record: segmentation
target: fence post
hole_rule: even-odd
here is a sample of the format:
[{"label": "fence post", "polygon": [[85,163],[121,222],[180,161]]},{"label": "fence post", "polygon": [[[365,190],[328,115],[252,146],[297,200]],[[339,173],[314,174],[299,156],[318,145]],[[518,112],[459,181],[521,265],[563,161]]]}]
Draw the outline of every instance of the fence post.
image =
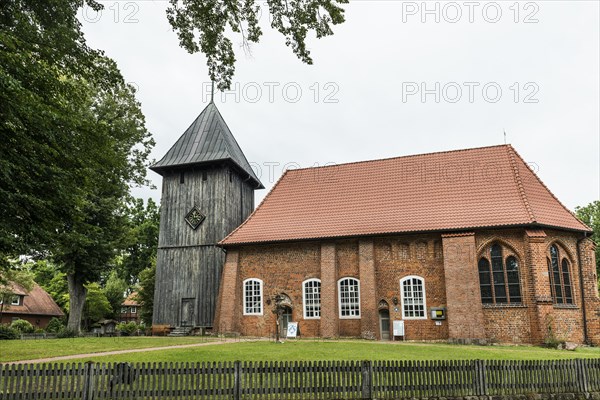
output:
[{"label": "fence post", "polygon": [[94,400],[95,379],[95,375],[96,367],[94,363],[89,361],[84,364],[84,374],[83,379],[84,377],[83,388],[83,396],[82,400]]},{"label": "fence post", "polygon": [[487,395],[486,367],[486,363],[485,360],[475,360],[474,364],[475,382],[475,394],[479,396]]},{"label": "fence post", "polygon": [[241,361],[235,361],[234,364],[234,387],[233,400],[240,400],[241,398],[241,376],[242,372],[241,365]]},{"label": "fence post", "polygon": [[361,396],[363,400],[368,400],[372,399],[372,365],[371,361],[363,361],[361,366],[362,384],[362,396]]},{"label": "fence post", "polygon": [[579,389],[582,393],[588,393],[589,391],[587,364],[587,360],[581,359],[576,359],[576,364],[577,378]]}]

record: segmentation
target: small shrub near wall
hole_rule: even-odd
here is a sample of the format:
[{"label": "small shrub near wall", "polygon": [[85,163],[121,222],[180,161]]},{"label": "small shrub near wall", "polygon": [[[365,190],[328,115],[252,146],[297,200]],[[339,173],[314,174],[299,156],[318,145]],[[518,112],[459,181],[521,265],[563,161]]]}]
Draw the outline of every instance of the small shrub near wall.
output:
[{"label": "small shrub near wall", "polygon": [[137,334],[141,327],[136,324],[134,321],[127,323],[119,323],[116,328],[118,332],[119,332],[124,336],[132,336]]},{"label": "small shrub near wall", "polygon": [[53,317],[49,322],[45,330],[49,333],[57,333],[65,327],[63,323],[59,318]]},{"label": "small shrub near wall", "polygon": [[13,340],[17,339],[21,336],[20,335],[19,331],[13,328],[8,325],[2,324],[0,324],[0,340]]},{"label": "small shrub near wall", "polygon": [[35,329],[34,328],[33,326],[29,321],[21,319],[19,319],[12,322],[11,327],[12,328],[16,330],[20,333],[24,333],[25,334],[29,333],[33,333]]}]

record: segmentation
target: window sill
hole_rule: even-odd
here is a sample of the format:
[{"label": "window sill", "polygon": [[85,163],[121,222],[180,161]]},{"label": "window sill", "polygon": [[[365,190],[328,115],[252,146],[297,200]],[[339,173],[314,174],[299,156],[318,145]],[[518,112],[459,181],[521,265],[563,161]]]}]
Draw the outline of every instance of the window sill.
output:
[{"label": "window sill", "polygon": [[574,304],[553,304],[553,308],[558,309],[579,309],[579,306]]},{"label": "window sill", "polygon": [[360,320],[361,318],[361,316],[339,316],[339,319],[346,320]]},{"label": "window sill", "polygon": [[482,304],[483,308],[486,309],[510,308],[527,308],[526,304],[521,303],[509,304],[500,303],[498,304]]}]

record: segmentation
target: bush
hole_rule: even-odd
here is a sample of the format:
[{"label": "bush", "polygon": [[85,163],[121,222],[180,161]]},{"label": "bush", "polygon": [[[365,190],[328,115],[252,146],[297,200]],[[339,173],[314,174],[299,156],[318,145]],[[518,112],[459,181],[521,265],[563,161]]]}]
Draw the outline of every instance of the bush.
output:
[{"label": "bush", "polygon": [[21,319],[20,319],[13,321],[10,327],[16,330],[20,333],[32,333],[34,332],[34,328],[32,324],[29,321]]},{"label": "bush", "polygon": [[135,322],[131,321],[133,322],[125,323],[119,323],[116,328],[123,336],[130,336],[136,333],[139,329],[138,325]]},{"label": "bush", "polygon": [[0,340],[11,340],[18,339],[20,336],[20,332],[6,324],[0,324]]},{"label": "bush", "polygon": [[76,331],[72,329],[64,327],[58,331],[57,334],[57,338],[71,338],[76,337],[78,336]]},{"label": "bush", "polygon": [[65,327],[63,323],[59,318],[53,317],[49,322],[47,328],[46,326],[46,331],[49,333],[57,333],[64,329]]}]

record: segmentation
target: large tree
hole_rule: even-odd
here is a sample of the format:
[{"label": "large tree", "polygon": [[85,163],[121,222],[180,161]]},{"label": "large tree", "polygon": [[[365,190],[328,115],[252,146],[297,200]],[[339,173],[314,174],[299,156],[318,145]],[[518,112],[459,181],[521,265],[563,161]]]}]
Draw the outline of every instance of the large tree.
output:
[{"label": "large tree", "polygon": [[[131,184],[144,184],[148,153],[153,143],[144,125],[144,118],[131,86],[126,85],[114,62],[86,46],[76,15],[84,0],[51,0],[47,1],[5,0],[0,4],[0,141],[0,204],[0,260],[24,253],[50,254],[66,275],[69,287],[69,327],[78,331],[86,293],[85,283],[97,281],[114,256],[124,230],[123,206]],[[94,0],[86,0],[87,4],[95,8],[101,7]]]},{"label": "large tree", "polygon": [[[235,34],[241,35],[242,44],[246,50],[250,42],[259,42],[262,32],[259,23],[262,9],[256,0],[235,0],[231,1],[213,0],[170,0],[170,6],[167,11],[168,20],[177,34],[182,47],[190,53],[202,52],[206,55],[210,78],[217,83],[221,90],[229,89],[235,69],[235,57],[230,30]],[[312,32],[319,38],[334,34],[330,26],[344,23],[344,9],[340,6],[349,0],[267,0],[265,4],[271,27],[280,32],[285,38],[285,42],[299,59],[309,65],[313,62],[306,44],[307,35]]]},{"label": "large tree", "polygon": [[[73,205],[79,183],[72,169],[80,167],[82,154],[79,150],[79,143],[73,136],[87,123],[81,116],[81,103],[87,91],[82,81],[95,81],[108,86],[121,76],[114,70],[105,70],[95,61],[100,54],[86,46],[75,12],[84,4],[83,0],[55,0],[47,1],[3,0],[0,4],[0,143],[0,247],[0,261],[6,269],[8,259],[20,254],[44,251],[55,237],[56,228],[65,218],[65,211]],[[98,10],[99,4],[92,0],[86,2]]]},{"label": "large tree", "polygon": [[[79,329],[86,294],[85,283],[99,281],[101,275],[110,267],[110,263],[114,258],[126,232],[125,203],[128,197],[131,183],[141,185],[146,183],[145,177],[147,157],[153,142],[144,124],[144,117],[135,98],[134,89],[121,80],[108,89],[89,84],[89,99],[80,106],[89,112],[86,119],[88,124],[75,134],[80,140],[79,147],[83,162],[73,171],[81,185],[75,196],[75,201],[59,229],[56,244],[51,251],[67,276],[70,298],[70,309],[68,327],[75,330]],[[108,69],[116,69],[114,63],[102,57],[100,61]]]}]

